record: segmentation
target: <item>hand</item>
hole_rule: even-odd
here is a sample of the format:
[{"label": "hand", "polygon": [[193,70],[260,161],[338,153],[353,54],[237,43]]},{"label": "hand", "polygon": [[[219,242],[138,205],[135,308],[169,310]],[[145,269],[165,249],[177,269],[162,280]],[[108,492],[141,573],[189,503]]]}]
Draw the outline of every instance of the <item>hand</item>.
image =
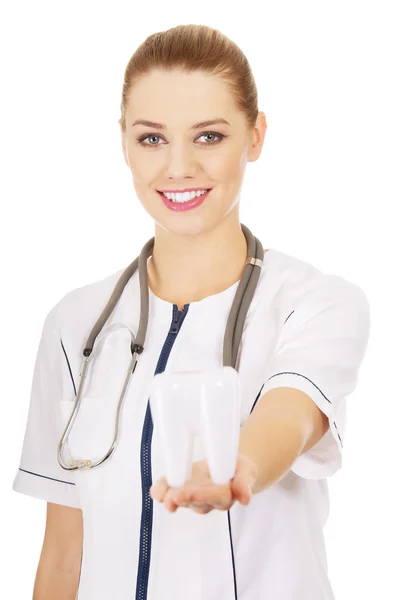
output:
[{"label": "hand", "polygon": [[257,467],[255,462],[247,457],[239,454],[237,460],[235,476],[225,485],[217,485],[212,482],[207,461],[203,460],[193,463],[192,477],[183,487],[170,488],[164,476],[151,486],[150,491],[151,498],[163,503],[169,512],[175,512],[179,506],[193,509],[196,513],[205,514],[214,509],[223,510],[229,510],[236,500],[245,505],[249,504],[252,496],[252,491],[257,475]]}]

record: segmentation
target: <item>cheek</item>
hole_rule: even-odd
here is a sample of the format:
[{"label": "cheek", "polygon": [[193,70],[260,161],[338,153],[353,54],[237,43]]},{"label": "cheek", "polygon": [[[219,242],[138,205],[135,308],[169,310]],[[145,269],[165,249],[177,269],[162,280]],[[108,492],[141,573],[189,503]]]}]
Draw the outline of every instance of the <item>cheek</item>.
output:
[{"label": "cheek", "polygon": [[237,149],[233,148],[228,152],[226,151],[220,154],[213,155],[207,163],[206,172],[214,181],[231,186],[235,186],[237,182],[242,179],[244,169],[247,161],[244,158],[242,149]]},{"label": "cheek", "polygon": [[143,186],[154,180],[157,171],[156,161],[147,161],[142,159],[136,161],[131,158],[130,163],[130,167],[133,179],[134,185],[137,186]]},{"label": "cheek", "polygon": [[152,180],[154,178],[154,174],[157,173],[161,165],[161,156],[155,151],[150,150],[146,151],[137,144],[133,142],[129,142],[127,149],[129,167],[131,171],[134,183],[140,185]]}]

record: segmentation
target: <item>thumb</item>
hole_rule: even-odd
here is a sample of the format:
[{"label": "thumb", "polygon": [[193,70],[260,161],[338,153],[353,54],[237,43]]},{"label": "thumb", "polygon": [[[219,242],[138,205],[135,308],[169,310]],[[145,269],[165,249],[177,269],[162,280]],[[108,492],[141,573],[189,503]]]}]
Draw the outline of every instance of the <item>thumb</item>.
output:
[{"label": "thumb", "polygon": [[235,475],[231,482],[232,494],[234,498],[243,504],[247,505],[250,501],[253,494],[252,489],[256,481],[258,471],[256,463],[252,460],[240,454],[238,457]]}]

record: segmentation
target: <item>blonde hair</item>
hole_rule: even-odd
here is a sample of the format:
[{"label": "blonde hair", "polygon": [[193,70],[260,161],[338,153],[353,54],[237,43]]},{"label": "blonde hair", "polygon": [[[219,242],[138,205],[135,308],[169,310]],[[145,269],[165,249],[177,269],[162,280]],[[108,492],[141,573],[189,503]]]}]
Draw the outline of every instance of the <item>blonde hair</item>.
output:
[{"label": "blonde hair", "polygon": [[174,27],[165,31],[155,33],[149,36],[145,40],[136,50],[130,59],[125,70],[121,104],[121,119],[119,120],[122,130],[126,131],[126,112],[129,93],[135,82],[141,77],[156,69],[163,70],[180,69],[187,73],[199,71],[213,75],[221,76],[230,88],[237,107],[245,116],[250,129],[254,127],[258,113],[258,96],[255,81],[248,60],[240,48],[221,32],[208,26],[188,24]]}]

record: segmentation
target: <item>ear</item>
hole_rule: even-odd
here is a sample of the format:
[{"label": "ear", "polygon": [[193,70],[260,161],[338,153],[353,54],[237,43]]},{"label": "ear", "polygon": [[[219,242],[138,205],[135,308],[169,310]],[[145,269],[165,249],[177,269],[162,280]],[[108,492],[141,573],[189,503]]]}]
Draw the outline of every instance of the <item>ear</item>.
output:
[{"label": "ear", "polygon": [[267,124],[266,117],[265,113],[259,111],[257,118],[250,143],[249,144],[248,158],[248,162],[253,162],[257,160],[261,154],[262,149],[267,128]]}]

